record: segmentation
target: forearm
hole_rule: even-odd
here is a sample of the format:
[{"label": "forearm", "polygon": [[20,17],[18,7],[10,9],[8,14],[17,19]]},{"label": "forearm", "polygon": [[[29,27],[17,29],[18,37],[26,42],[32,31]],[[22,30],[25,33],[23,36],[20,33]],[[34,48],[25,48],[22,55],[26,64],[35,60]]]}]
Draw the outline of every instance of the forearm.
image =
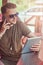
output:
[{"label": "forearm", "polygon": [[27,38],[36,37],[36,35],[32,33],[30,33],[26,36],[29,37]]}]

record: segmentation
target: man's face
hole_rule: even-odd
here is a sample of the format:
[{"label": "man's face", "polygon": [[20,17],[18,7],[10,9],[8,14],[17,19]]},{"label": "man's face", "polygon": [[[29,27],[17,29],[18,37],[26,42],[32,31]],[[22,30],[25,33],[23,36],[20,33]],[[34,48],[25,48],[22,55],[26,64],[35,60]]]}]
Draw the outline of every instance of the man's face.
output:
[{"label": "man's face", "polygon": [[5,19],[6,17],[7,22],[11,23],[16,24],[17,20],[17,16],[16,7],[15,9],[11,8],[13,9],[7,9],[5,15]]}]

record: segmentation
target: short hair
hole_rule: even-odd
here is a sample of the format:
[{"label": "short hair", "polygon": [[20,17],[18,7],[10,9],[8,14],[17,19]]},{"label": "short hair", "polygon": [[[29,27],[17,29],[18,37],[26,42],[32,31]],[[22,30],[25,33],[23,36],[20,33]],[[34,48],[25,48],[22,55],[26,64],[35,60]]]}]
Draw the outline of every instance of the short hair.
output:
[{"label": "short hair", "polygon": [[1,7],[1,12],[2,14],[6,13],[7,8],[10,9],[18,7],[15,5],[17,4],[10,3],[6,3],[5,5]]}]

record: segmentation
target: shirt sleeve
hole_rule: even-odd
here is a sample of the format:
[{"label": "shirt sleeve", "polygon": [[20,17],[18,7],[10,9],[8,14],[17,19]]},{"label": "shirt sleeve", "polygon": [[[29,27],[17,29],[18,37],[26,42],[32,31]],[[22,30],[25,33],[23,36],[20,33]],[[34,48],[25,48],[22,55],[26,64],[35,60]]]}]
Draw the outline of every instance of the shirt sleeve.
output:
[{"label": "shirt sleeve", "polygon": [[25,23],[21,22],[20,21],[20,26],[22,31],[22,35],[27,36],[25,37],[29,37],[29,35],[31,32],[29,28],[27,27]]}]

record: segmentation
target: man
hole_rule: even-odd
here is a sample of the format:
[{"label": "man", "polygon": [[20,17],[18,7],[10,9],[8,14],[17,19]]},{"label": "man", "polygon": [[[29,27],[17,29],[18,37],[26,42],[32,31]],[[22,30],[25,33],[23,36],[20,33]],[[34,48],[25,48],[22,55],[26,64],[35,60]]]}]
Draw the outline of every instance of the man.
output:
[{"label": "man", "polygon": [[[3,16],[3,20],[1,25],[0,26],[1,26],[0,29],[0,52],[2,57],[1,61],[5,64],[3,65],[16,65],[21,55],[22,45],[21,40],[22,36],[31,37],[35,36],[31,33],[31,32],[26,26],[24,23],[22,23],[18,16],[18,14],[16,10],[16,5],[11,3],[9,3],[5,4],[2,8],[1,6],[1,11]],[[34,46],[36,47],[32,46],[31,50],[34,51],[39,51],[39,45]]]}]

